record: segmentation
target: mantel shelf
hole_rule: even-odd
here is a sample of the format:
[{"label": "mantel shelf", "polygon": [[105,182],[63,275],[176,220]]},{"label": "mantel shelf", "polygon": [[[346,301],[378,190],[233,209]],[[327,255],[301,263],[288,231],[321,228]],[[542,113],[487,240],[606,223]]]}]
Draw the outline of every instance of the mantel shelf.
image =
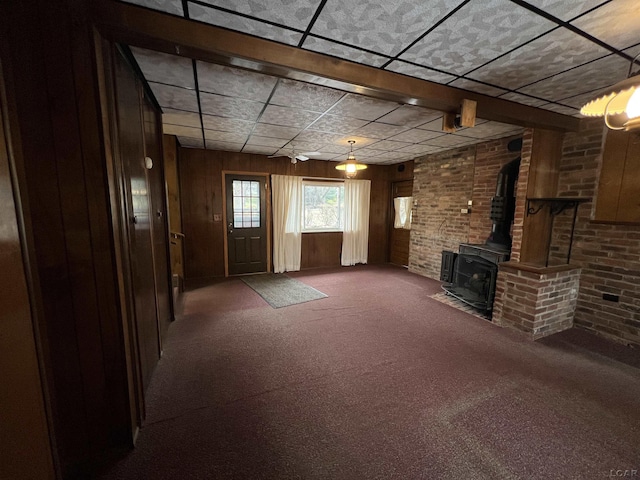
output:
[{"label": "mantel shelf", "polygon": [[535,215],[546,206],[550,206],[550,212],[552,216],[556,216],[570,208],[576,209],[582,203],[591,201],[591,198],[583,197],[527,197],[527,215]]},{"label": "mantel shelf", "polygon": [[[547,240],[547,246],[551,246],[551,239],[553,232],[553,225],[555,217],[565,211],[571,209],[573,210],[573,215],[566,262],[567,266],[570,262],[570,259],[578,207],[582,203],[591,201],[591,198],[583,197],[528,197],[526,200],[526,212],[527,216],[531,215],[535,215],[541,211],[544,207],[548,206],[551,219],[551,227],[549,231],[549,236]],[[548,267],[549,260],[548,256],[544,267]]]}]

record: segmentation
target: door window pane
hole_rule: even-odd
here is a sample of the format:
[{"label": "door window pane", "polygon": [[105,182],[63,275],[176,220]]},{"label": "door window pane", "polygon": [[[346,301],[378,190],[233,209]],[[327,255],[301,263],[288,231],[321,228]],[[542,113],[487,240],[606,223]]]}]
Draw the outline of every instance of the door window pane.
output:
[{"label": "door window pane", "polygon": [[234,223],[234,228],[256,228],[260,227],[260,182],[256,181],[237,180],[233,180],[233,201]]}]

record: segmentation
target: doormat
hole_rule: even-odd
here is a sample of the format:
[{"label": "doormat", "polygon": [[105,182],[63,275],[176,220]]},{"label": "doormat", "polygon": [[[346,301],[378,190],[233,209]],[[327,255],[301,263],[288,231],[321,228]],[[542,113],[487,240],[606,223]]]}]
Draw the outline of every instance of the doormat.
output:
[{"label": "doormat", "polygon": [[431,298],[445,304],[485,320],[491,321],[491,314],[480,311],[474,308],[462,301],[454,297],[443,292],[442,292],[431,295]]},{"label": "doormat", "polygon": [[259,294],[267,303],[274,308],[279,308],[301,303],[303,303],[327,297],[327,295],[303,283],[284,274],[259,274],[240,277],[241,280]]}]

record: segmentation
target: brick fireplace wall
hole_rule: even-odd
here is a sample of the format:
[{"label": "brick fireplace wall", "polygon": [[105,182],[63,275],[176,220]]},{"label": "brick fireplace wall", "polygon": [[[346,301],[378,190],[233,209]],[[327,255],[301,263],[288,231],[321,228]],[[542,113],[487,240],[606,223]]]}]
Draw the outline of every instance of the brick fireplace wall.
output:
[{"label": "brick fireplace wall", "polygon": [[[575,325],[621,343],[640,347],[640,225],[615,225],[595,223],[590,220],[593,203],[589,202],[579,207],[571,256],[571,263],[582,268],[579,293],[574,321]],[[565,134],[558,192],[558,196],[585,197],[594,198],[596,194],[604,129],[602,119],[583,121],[583,128],[578,132]],[[566,245],[570,235],[568,217],[564,213],[562,218],[557,218],[551,254],[557,262],[566,254]],[[605,293],[619,296],[619,303],[602,299]]]},{"label": "brick fireplace wall", "polygon": [[[502,166],[519,156],[518,152],[509,152],[506,147],[510,141],[521,136],[517,135],[501,139],[489,141],[470,147],[464,147],[415,159],[414,167],[414,183],[413,198],[416,203],[413,212],[409,261],[409,270],[431,278],[439,279],[440,273],[441,251],[446,250],[458,251],[459,243],[484,243],[490,233],[492,224],[489,217],[491,198],[495,193],[497,177]],[[461,209],[467,208],[467,200],[473,201],[470,213],[461,213]]]}]

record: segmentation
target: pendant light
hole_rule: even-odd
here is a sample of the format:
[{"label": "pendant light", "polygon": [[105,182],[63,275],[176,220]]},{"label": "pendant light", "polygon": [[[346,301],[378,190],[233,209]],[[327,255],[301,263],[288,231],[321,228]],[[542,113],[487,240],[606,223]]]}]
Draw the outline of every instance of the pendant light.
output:
[{"label": "pendant light", "polygon": [[639,53],[630,63],[627,79],[617,83],[600,93],[598,97],[592,100],[582,107],[580,113],[586,116],[596,117],[603,116],[605,123],[610,129],[630,131],[640,129],[640,73],[632,74],[633,66],[636,60],[640,55]]},{"label": "pendant light", "polygon": [[354,139],[348,141],[351,147],[350,152],[346,160],[340,163],[335,167],[337,170],[344,171],[346,177],[350,179],[355,177],[358,171],[366,169],[368,165],[364,164],[358,163],[353,153],[353,146],[355,143]]}]

